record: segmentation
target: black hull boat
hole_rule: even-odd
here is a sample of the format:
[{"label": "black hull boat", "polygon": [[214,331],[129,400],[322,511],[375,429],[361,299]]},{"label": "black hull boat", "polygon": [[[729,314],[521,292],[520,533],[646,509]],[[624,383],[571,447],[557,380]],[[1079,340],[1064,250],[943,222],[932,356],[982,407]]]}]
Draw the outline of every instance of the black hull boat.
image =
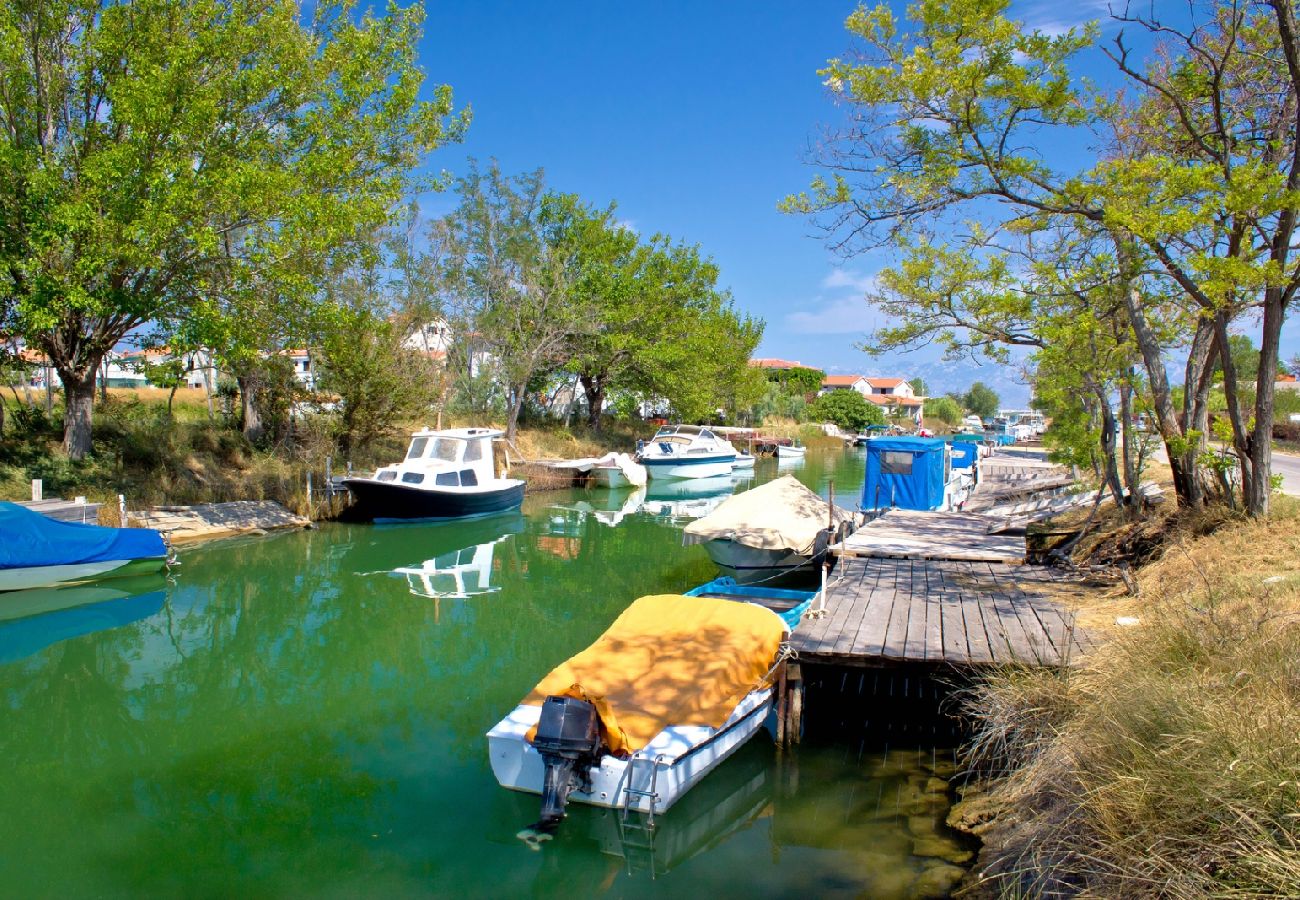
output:
[{"label": "black hull boat", "polygon": [[522,482],[504,488],[471,492],[453,489],[443,490],[409,487],[399,483],[383,482],[368,478],[353,478],[343,481],[354,497],[354,503],[346,510],[345,518],[349,520],[379,522],[424,519],[452,519],[483,516],[518,508],[522,503],[525,488]]}]

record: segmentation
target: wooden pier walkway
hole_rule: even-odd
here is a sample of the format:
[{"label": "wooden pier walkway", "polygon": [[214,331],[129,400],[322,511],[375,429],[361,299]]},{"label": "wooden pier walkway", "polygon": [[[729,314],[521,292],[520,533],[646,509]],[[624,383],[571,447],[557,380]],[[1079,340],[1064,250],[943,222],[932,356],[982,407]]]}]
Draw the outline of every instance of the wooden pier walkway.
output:
[{"label": "wooden pier walkway", "polygon": [[792,637],[792,646],[802,663],[856,666],[879,666],[907,663],[940,664],[964,668],[1003,664],[1054,666],[1066,664],[1092,646],[1086,634],[1075,628],[1072,613],[1046,597],[1041,587],[1053,577],[1049,570],[1008,564],[958,560],[872,558],[841,558],[828,592],[826,613],[820,618],[806,617]]}]

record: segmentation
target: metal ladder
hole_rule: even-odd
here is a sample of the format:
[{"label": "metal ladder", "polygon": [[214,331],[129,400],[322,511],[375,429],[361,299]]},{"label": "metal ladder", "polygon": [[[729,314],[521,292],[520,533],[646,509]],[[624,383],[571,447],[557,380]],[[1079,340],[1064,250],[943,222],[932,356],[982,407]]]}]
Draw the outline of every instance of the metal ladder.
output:
[{"label": "metal ladder", "polygon": [[[650,757],[634,755],[629,759],[625,775],[626,783],[618,825],[621,843],[629,874],[635,870],[634,857],[639,856],[644,858],[652,879],[656,877],[655,856],[655,805],[657,798],[657,778],[661,756]],[[648,790],[634,787],[638,763],[649,763],[651,768]],[[649,810],[645,816],[632,810],[633,797],[649,799]]]}]

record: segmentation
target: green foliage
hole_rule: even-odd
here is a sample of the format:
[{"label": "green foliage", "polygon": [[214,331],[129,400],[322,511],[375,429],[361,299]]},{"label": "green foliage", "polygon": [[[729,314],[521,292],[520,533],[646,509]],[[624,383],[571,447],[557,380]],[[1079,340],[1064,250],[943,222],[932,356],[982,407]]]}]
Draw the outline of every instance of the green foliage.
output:
[{"label": "green foliage", "polygon": [[841,428],[853,432],[860,432],[869,425],[881,425],[886,423],[881,409],[867,400],[855,390],[833,390],[820,396],[808,406],[807,414],[809,418],[818,421],[834,423]]},{"label": "green foliage", "polygon": [[950,426],[956,426],[962,421],[963,415],[962,406],[953,398],[946,396],[926,398],[923,408],[923,416],[929,418],[935,418]]},{"label": "green foliage", "polygon": [[147,321],[169,333],[189,329],[232,361],[284,345],[266,333],[299,321],[320,273],[334,258],[356,252],[357,240],[385,220],[403,193],[422,183],[411,175],[432,148],[459,135],[469,118],[453,114],[449,87],[425,88],[416,56],[424,8],[391,6],[382,16],[329,2],[311,7],[246,0],[148,0],[138,3],[0,1],[0,90],[6,126],[0,133],[0,292],[0,330],[22,334],[49,355],[71,393],[65,442],[69,453],[89,451],[89,404],[94,372],[106,350]]},{"label": "green foliage", "polygon": [[963,405],[969,412],[985,419],[994,417],[998,413],[1000,399],[997,393],[980,381],[975,381],[963,397]]},{"label": "green foliage", "polygon": [[824,371],[806,367],[796,367],[789,369],[774,369],[766,370],[766,376],[768,380],[782,386],[788,392],[797,393],[805,396],[818,393],[826,376]]}]

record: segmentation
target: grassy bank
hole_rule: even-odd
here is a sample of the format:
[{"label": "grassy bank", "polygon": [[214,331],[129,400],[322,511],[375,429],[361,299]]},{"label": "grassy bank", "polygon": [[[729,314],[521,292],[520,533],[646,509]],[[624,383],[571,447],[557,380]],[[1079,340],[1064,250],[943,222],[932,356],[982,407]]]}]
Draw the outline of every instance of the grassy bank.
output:
[{"label": "grassy bank", "polygon": [[1300,505],[1284,497],[1267,523],[1220,519],[1211,534],[1201,517],[1172,518],[1157,529],[1163,536],[1163,551],[1138,573],[1139,594],[1116,612],[1140,618],[1138,626],[1112,627],[1111,639],[1073,671],[1010,671],[998,673],[972,692],[968,705],[980,732],[971,750],[971,764],[983,780],[953,819],[979,832],[987,843],[977,871],[987,878],[970,893],[987,896],[1299,896],[1300,880]]},{"label": "grassy bank", "polygon": [[[416,421],[363,451],[344,457],[332,443],[322,422],[299,422],[287,438],[268,446],[253,446],[218,407],[210,415],[203,390],[180,390],[168,413],[168,392],[160,389],[110,389],[107,401],[96,403],[94,414],[94,452],[84,461],[72,461],[61,453],[61,405],[48,418],[42,409],[4,398],[6,428],[0,440],[0,499],[23,500],[31,497],[31,480],[41,478],[45,497],[85,496],[94,501],[113,501],[122,493],[131,508],[237,500],[276,500],[299,514],[319,516],[324,510],[307,502],[306,485],[309,471],[319,486],[329,459],[333,474],[343,474],[349,461],[360,472],[401,457],[411,430],[426,424]],[[651,437],[657,427],[646,422],[610,421],[597,433],[578,423],[541,422],[522,426],[514,441],[511,458],[537,459],[599,456],[611,450],[632,452],[638,439]],[[819,427],[780,421],[763,429],[766,433],[812,441],[822,438]],[[445,419],[446,428],[484,423]]]}]

